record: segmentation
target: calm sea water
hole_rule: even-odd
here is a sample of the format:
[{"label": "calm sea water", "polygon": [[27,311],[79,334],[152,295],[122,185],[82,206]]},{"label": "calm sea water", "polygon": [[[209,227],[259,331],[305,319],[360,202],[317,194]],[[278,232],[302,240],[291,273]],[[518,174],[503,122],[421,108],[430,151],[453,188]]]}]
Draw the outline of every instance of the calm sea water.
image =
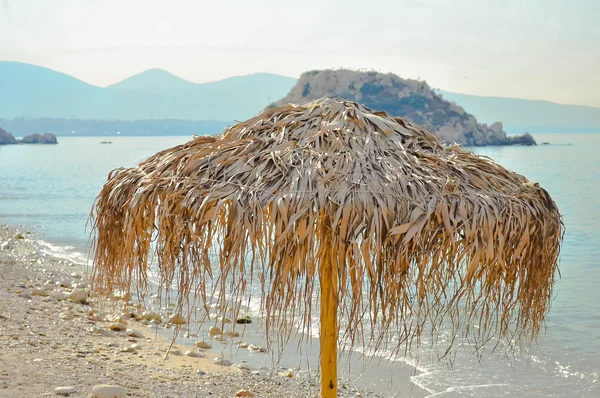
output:
[{"label": "calm sea water", "polygon": [[[535,134],[538,142],[549,141],[551,146],[480,148],[476,152],[490,157],[504,166],[541,183],[556,201],[564,217],[566,232],[561,258],[561,277],[556,286],[552,310],[548,317],[547,328],[535,347],[506,358],[486,351],[480,359],[467,348],[456,353],[452,363],[431,361],[426,346],[415,353],[420,357],[411,360],[424,372],[414,377],[414,382],[430,391],[431,396],[457,397],[461,396],[576,397],[600,397],[600,155],[600,134]],[[0,146],[0,221],[38,233],[39,237],[53,244],[56,251],[71,253],[87,253],[89,232],[86,223],[93,201],[105,181],[110,170],[122,166],[131,166],[162,149],[185,142],[189,137],[113,137],[111,145],[100,144],[104,137],[85,138],[59,137],[59,146]]]}]

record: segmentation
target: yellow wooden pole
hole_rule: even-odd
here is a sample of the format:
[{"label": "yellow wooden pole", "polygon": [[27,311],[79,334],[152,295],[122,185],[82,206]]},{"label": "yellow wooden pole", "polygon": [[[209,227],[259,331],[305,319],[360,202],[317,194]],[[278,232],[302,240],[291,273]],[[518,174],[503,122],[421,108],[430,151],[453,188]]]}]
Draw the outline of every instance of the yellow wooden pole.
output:
[{"label": "yellow wooden pole", "polygon": [[322,398],[337,398],[337,358],[338,330],[337,309],[338,305],[337,278],[337,268],[333,262],[331,242],[327,242],[330,251],[324,260],[320,270],[321,299],[320,308],[320,331],[321,395]]}]

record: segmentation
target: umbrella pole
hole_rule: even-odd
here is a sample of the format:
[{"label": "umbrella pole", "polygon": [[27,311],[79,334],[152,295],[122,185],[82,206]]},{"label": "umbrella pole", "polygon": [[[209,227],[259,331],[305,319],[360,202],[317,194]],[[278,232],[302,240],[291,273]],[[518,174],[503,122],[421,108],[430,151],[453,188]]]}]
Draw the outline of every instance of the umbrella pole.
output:
[{"label": "umbrella pole", "polygon": [[330,252],[325,258],[320,271],[321,298],[320,307],[320,348],[321,356],[320,360],[321,364],[321,398],[337,398],[337,357],[338,329],[337,310],[338,304],[336,274],[337,269],[333,265],[333,252],[331,244],[328,245]]}]

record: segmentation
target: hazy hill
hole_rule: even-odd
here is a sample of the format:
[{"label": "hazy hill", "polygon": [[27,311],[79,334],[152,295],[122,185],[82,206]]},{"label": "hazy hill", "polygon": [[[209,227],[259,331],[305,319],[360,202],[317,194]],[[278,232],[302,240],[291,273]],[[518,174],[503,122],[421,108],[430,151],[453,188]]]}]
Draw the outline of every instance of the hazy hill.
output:
[{"label": "hazy hill", "polygon": [[118,119],[122,120],[157,119],[220,120],[231,121],[235,119],[244,120],[253,116],[268,104],[270,100],[284,96],[297,79],[277,75],[259,74],[230,78],[211,83],[195,84],[158,69],[146,71],[106,88],[96,87],[64,74],[41,67],[15,62],[0,62],[0,118],[11,119],[19,117],[38,118]]},{"label": "hazy hill", "polygon": [[600,108],[572,105],[559,104],[547,101],[510,98],[477,96],[447,92],[440,90],[435,90],[442,94],[444,98],[459,104],[477,117],[481,122],[490,123],[496,120],[502,120],[507,130],[512,132],[529,131],[571,131],[600,130]]},{"label": "hazy hill", "polygon": [[461,107],[444,99],[430,88],[426,82],[401,78],[393,74],[384,74],[376,72],[361,72],[350,70],[321,70],[304,73],[287,96],[273,104],[273,106],[288,103],[303,103],[322,97],[334,97],[359,102],[376,111],[386,111],[389,115],[402,117],[423,126],[427,129],[438,134],[444,141],[474,146],[491,145],[536,144],[530,135],[509,138],[498,121],[490,126],[477,122],[476,118]]},{"label": "hazy hill", "polygon": [[[94,86],[62,73],[45,68],[21,63],[0,61],[0,118],[6,120],[22,118],[13,131],[46,132],[29,130],[43,122],[26,122],[35,119],[69,119],[142,121],[147,120],[178,119],[193,121],[214,121],[219,125],[229,125],[235,120],[244,120],[255,115],[269,103],[285,96],[296,83],[297,79],[278,75],[263,73],[234,77],[214,82],[198,84],[186,80],[160,69],[150,69],[105,88]],[[600,130],[600,108],[564,105],[541,101],[532,101],[508,98],[483,97],[443,92],[444,98],[454,101],[480,121],[489,124],[497,120],[503,121],[507,132],[512,133],[527,131],[571,131]],[[53,125],[67,131],[71,122],[65,121],[59,123],[55,121]],[[100,123],[88,131],[107,129],[113,126]],[[136,131],[146,131],[146,121],[132,127]],[[408,100],[398,98],[396,109]]]}]

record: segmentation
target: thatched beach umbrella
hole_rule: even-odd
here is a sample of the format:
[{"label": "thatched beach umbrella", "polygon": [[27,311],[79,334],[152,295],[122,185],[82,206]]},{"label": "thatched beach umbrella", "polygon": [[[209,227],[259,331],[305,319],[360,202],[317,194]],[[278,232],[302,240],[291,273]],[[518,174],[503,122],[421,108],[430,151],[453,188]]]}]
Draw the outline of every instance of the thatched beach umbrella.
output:
[{"label": "thatched beach umbrella", "polygon": [[334,397],[337,390],[337,350],[340,331],[347,341],[374,344],[376,349],[393,335],[398,347],[409,345],[427,331],[435,332],[446,318],[454,331],[484,341],[493,336],[523,341],[536,337],[549,308],[563,228],[558,208],[543,188],[483,157],[441,144],[435,136],[404,120],[390,118],[352,102],[324,98],[302,106],[289,105],[264,111],[261,115],[230,128],[222,135],[200,137],[152,156],[137,167],[113,171],[97,199],[93,215],[95,231],[94,288],[104,293],[148,288],[149,259],[153,253],[158,265],[160,287],[177,289],[178,307],[182,312],[195,296],[208,301],[210,282],[214,278],[220,300],[228,293],[241,298],[251,280],[261,281],[267,324],[288,330],[294,318],[300,318],[302,327],[309,328],[315,297],[320,297],[320,330],[322,397]]}]

